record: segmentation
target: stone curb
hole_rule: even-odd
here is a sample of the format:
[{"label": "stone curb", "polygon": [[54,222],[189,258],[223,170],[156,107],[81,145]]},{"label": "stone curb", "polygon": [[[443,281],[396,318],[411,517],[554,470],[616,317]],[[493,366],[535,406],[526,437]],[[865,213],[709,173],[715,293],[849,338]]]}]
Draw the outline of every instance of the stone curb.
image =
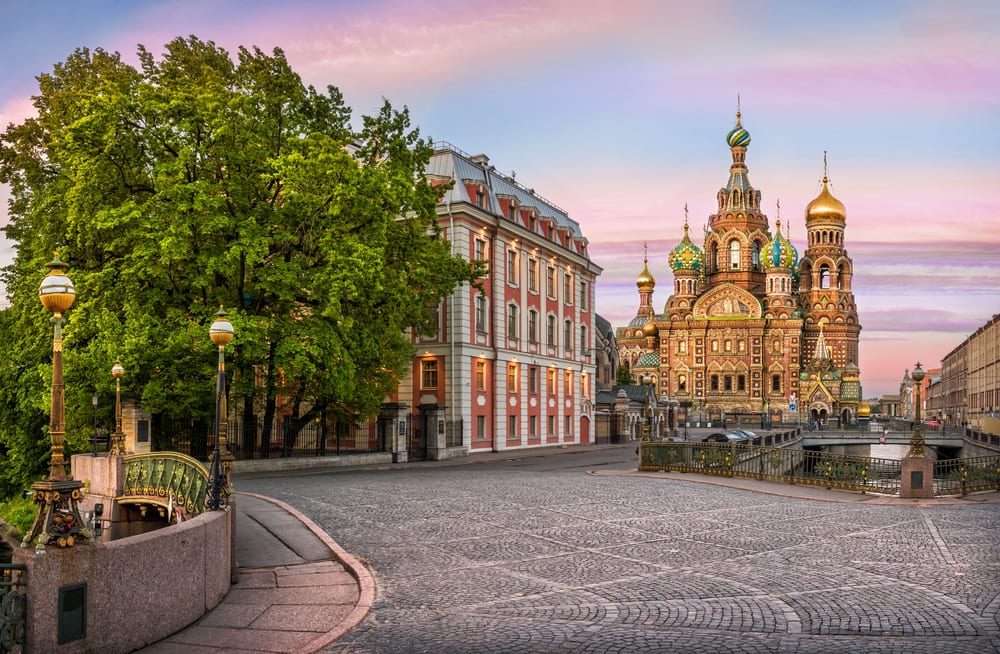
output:
[{"label": "stone curb", "polygon": [[377,590],[377,586],[373,576],[359,560],[347,552],[322,529],[308,517],[290,505],[274,498],[253,493],[238,491],[237,495],[243,495],[272,503],[286,511],[301,521],[305,527],[315,534],[330,550],[332,554],[358,582],[359,590],[359,598],[355,607],[348,616],[331,630],[318,637],[298,651],[297,654],[313,654],[333,643],[352,631],[367,615],[373,606]]}]

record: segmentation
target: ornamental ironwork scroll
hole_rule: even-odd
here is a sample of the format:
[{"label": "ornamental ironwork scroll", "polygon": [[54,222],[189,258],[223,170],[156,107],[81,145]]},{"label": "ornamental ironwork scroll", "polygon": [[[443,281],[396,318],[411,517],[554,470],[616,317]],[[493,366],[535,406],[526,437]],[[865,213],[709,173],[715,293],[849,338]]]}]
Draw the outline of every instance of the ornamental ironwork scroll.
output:
[{"label": "ornamental ironwork scroll", "polygon": [[26,602],[25,585],[22,578],[23,573],[26,569],[25,565],[13,564],[0,564],[0,653],[4,654],[15,651],[15,647],[23,645],[25,640],[26,628]]},{"label": "ornamental ironwork scroll", "polygon": [[201,514],[205,509],[205,497],[209,482],[208,472],[200,462],[183,454],[171,452],[154,452],[124,456],[125,477],[121,500],[128,497],[158,499],[164,501],[171,499],[176,507],[188,518]]}]

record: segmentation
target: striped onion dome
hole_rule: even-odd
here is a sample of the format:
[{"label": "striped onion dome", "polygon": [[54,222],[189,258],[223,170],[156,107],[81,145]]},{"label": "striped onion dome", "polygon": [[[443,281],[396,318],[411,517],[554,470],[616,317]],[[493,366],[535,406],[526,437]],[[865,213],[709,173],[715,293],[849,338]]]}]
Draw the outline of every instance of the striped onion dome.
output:
[{"label": "striped onion dome", "polygon": [[795,269],[798,264],[798,253],[795,247],[780,232],[781,223],[779,219],[776,223],[776,232],[774,238],[765,245],[761,255],[761,259],[765,269],[778,268],[782,268]]},{"label": "striped onion dome", "polygon": [[748,131],[742,126],[739,112],[737,112],[737,118],[735,127],[726,134],[726,142],[731,148],[738,147],[747,147],[751,141],[751,137]]}]

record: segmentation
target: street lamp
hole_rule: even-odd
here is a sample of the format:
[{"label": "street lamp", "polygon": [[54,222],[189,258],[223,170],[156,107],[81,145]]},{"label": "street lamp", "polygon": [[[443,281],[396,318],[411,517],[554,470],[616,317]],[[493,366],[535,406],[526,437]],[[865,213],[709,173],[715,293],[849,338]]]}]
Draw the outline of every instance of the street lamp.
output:
[{"label": "street lamp", "polygon": [[650,441],[652,436],[652,428],[655,400],[655,390],[653,387],[653,381],[651,376],[645,375],[641,379],[641,383],[644,388],[644,394],[646,402],[646,410],[647,418],[642,439],[644,441]]},{"label": "street lamp", "polygon": [[65,273],[68,266],[55,255],[54,260],[44,265],[50,270],[39,286],[39,298],[42,305],[54,315],[50,321],[54,327],[52,381],[49,432],[51,447],[48,478],[32,484],[35,502],[38,506],[38,513],[21,546],[26,547],[34,540],[38,548],[43,549],[45,545],[57,544],[61,547],[72,547],[78,535],[87,538],[77,504],[82,497],[82,482],[68,479],[65,471],[64,444],[65,440],[64,391],[62,360],[62,327],[66,322],[63,315],[72,305],[75,299],[75,287]]},{"label": "street lamp", "polygon": [[97,424],[97,411],[99,400],[98,394],[94,394],[92,397],[93,414],[94,432],[93,436],[90,440],[92,445],[92,456],[97,457],[97,446],[99,441],[100,441]]},{"label": "street lamp", "polygon": [[920,393],[922,380],[925,378],[925,372],[921,367],[919,361],[910,375],[914,383],[915,401],[915,427],[910,440],[910,449],[907,455],[909,457],[924,457],[924,442],[923,431],[921,421],[921,402]]},{"label": "street lamp", "polygon": [[112,445],[109,451],[110,455],[118,455],[123,456],[126,454],[125,443],[125,435],[122,428],[122,416],[120,396],[120,380],[125,371],[120,361],[116,361],[111,370],[112,375],[115,379],[116,387],[115,426],[115,431],[111,438]]},{"label": "street lamp", "polygon": [[[226,442],[226,418],[224,348],[232,339],[235,333],[232,325],[226,317],[226,313],[221,306],[209,331],[210,340],[218,347],[218,368],[216,390],[216,415],[215,438],[206,507],[211,510],[223,509],[227,504],[230,491],[229,472],[230,456]],[[222,461],[225,455],[226,461]]]}]

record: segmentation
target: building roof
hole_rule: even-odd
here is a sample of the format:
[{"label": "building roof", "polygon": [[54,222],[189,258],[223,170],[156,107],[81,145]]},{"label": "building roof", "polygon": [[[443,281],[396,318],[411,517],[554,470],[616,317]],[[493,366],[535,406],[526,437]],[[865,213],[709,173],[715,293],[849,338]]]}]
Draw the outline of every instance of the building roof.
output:
[{"label": "building roof", "polygon": [[[569,217],[566,211],[513,179],[496,171],[495,167],[490,165],[485,155],[469,155],[447,142],[438,142],[434,144],[434,152],[427,168],[427,173],[437,177],[454,179],[458,181],[469,180],[483,183],[489,189],[487,210],[495,214],[502,214],[497,196],[504,195],[516,197],[519,206],[536,208],[540,217],[554,220],[557,226],[569,229],[574,237],[584,238],[579,223]],[[474,200],[470,198],[464,184],[456,183],[445,195],[441,201],[454,203],[463,202],[475,204]]]}]

